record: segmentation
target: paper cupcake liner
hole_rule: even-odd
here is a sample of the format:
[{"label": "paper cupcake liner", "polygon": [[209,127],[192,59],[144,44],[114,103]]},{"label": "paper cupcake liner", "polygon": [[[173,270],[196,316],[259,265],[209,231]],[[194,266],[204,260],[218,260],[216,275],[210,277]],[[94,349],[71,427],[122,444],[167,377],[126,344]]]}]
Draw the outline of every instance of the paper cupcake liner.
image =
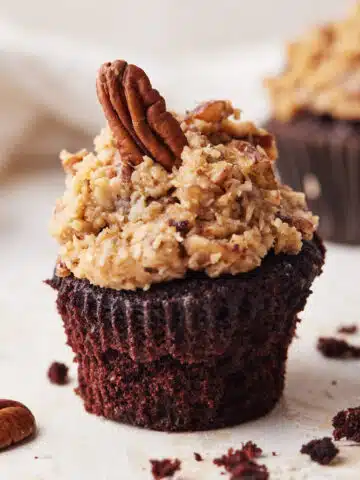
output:
[{"label": "paper cupcake liner", "polygon": [[305,191],[309,207],[312,211],[320,216],[320,224],[319,231],[325,240],[351,244],[360,244],[360,125],[323,119],[308,115],[287,124],[272,120],[265,127],[276,136],[279,151],[278,168],[282,181],[296,190]]},{"label": "paper cupcake liner", "polygon": [[88,411],[116,420],[159,430],[201,430],[235,424],[265,414],[275,405],[283,390],[287,348],[294,334],[297,313],[303,309],[313,280],[322,270],[324,251],[320,241],[305,242],[301,254],[294,256],[269,254],[260,268],[247,274],[213,279],[200,275],[153,286],[149,291],[119,291],[93,286],[87,281],[70,276],[62,279],[55,277],[49,282],[58,292],[57,306],[64,323],[68,341],[76,355],[79,375],[79,392]]}]

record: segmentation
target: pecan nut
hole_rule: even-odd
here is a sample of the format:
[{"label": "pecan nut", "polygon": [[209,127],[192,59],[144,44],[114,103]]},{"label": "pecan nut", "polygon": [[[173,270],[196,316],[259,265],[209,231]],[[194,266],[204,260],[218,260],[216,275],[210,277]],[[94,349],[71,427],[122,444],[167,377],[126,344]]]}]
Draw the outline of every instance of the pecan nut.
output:
[{"label": "pecan nut", "polygon": [[16,401],[0,399],[0,449],[6,448],[14,444],[18,443],[34,434],[36,430],[35,418],[28,408]]},{"label": "pecan nut", "polygon": [[204,102],[199,105],[187,115],[186,120],[189,121],[196,119],[204,121],[210,123],[217,123],[221,122],[230,116],[235,114],[236,112],[232,105],[230,101],[222,100],[214,100],[212,101]]},{"label": "pecan nut", "polygon": [[277,158],[278,154],[275,140],[273,136],[265,130],[257,127],[252,122],[236,122],[226,119],[222,124],[223,129],[231,138],[236,139],[243,140],[250,143],[256,147],[260,146],[271,160],[275,160]]},{"label": "pecan nut", "polygon": [[128,65],[123,59],[101,65],[97,81],[97,89],[98,97],[116,141],[117,147],[120,153],[122,161],[128,164],[137,165],[141,163],[144,155],[148,155],[161,164],[168,170],[178,163],[183,149],[187,142],[185,135],[181,129],[179,122],[167,111],[165,101],[158,91],[152,88],[150,81],[145,72],[135,65]]},{"label": "pecan nut", "polygon": [[[277,157],[277,151],[275,141],[273,136],[263,129],[256,127],[252,122],[243,122],[233,121],[240,119],[240,110],[234,108],[231,102],[226,100],[214,100],[203,103],[187,114],[185,121],[190,124],[194,119],[203,121],[216,127],[212,131],[212,139],[215,144],[220,143],[226,144],[235,139],[247,141],[256,147],[259,146],[264,150],[270,159],[275,160]],[[228,118],[233,116],[233,119]]]}]

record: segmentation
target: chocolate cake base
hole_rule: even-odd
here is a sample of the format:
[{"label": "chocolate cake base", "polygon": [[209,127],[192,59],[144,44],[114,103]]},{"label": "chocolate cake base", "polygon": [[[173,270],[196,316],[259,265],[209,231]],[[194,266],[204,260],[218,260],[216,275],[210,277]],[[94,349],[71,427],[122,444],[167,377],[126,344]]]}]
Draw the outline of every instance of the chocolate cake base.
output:
[{"label": "chocolate cake base", "polygon": [[305,242],[301,254],[293,256],[269,254],[258,269],[246,274],[211,279],[201,274],[193,274],[184,279],[152,286],[148,291],[119,291],[93,286],[87,281],[70,277],[62,278],[54,277],[49,284],[58,291],[57,306],[64,323],[69,344],[75,353],[78,365],[79,385],[78,390],[88,411],[111,419],[157,430],[172,431],[188,431],[212,429],[237,424],[264,415],[273,408],[283,392],[287,351],[295,331],[298,313],[303,309],[315,276],[320,274],[324,259],[324,248],[317,238],[310,242]]},{"label": "chocolate cake base", "polygon": [[305,191],[310,209],[321,217],[319,231],[325,240],[351,244],[360,244],[360,122],[355,122],[336,120],[329,117],[322,117],[309,114],[303,114],[284,124],[272,118],[264,127],[276,136],[279,152],[278,167],[282,181],[298,191]]}]

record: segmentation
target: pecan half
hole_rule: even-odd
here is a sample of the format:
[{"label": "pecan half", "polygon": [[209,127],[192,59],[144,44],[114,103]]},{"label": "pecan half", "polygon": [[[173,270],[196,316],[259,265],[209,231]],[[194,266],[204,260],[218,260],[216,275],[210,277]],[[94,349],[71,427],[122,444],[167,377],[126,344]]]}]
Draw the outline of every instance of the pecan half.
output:
[{"label": "pecan half", "polygon": [[97,89],[98,97],[116,141],[123,162],[133,165],[141,163],[144,155],[148,155],[160,163],[169,171],[179,162],[183,148],[188,143],[178,121],[166,109],[165,101],[158,91],[152,88],[150,81],[145,72],[137,66],[128,64],[122,60],[115,61],[103,64],[99,71],[97,82]]},{"label": "pecan half", "polygon": [[0,450],[14,444],[18,443],[34,434],[36,430],[35,418],[28,408],[18,402],[10,400],[0,399]]}]

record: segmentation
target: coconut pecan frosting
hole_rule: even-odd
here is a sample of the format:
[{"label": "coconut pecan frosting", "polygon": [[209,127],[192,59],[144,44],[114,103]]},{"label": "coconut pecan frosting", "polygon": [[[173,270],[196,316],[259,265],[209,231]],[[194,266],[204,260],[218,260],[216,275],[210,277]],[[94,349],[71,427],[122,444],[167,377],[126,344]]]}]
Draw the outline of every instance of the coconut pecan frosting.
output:
[{"label": "coconut pecan frosting", "polygon": [[303,240],[312,238],[318,219],[307,210],[304,195],[280,184],[273,171],[277,153],[273,137],[253,124],[239,121],[240,112],[225,100],[206,102],[184,116],[175,116],[167,111],[164,99],[152,86],[145,72],[137,67],[119,60],[101,67],[97,81],[98,96],[109,125],[95,139],[95,152],[82,150],[74,154],[63,151],[60,156],[66,175],[66,191],[58,201],[51,222],[51,232],[60,245],[57,273],[60,277],[72,274],[79,278],[85,278],[96,285],[118,289],[150,288],[151,284],[184,277],[189,270],[203,271],[213,278],[225,274],[238,274],[256,268],[271,249],[278,253],[296,254],[301,250]]},{"label": "coconut pecan frosting", "polygon": [[357,4],[350,16],[344,20],[336,23],[331,23],[314,29],[302,38],[290,44],[287,49],[287,64],[284,72],[275,78],[267,79],[265,83],[269,90],[274,116],[279,120],[288,121],[300,112],[304,111],[322,115],[328,115],[339,119],[360,121],[360,4]]}]

